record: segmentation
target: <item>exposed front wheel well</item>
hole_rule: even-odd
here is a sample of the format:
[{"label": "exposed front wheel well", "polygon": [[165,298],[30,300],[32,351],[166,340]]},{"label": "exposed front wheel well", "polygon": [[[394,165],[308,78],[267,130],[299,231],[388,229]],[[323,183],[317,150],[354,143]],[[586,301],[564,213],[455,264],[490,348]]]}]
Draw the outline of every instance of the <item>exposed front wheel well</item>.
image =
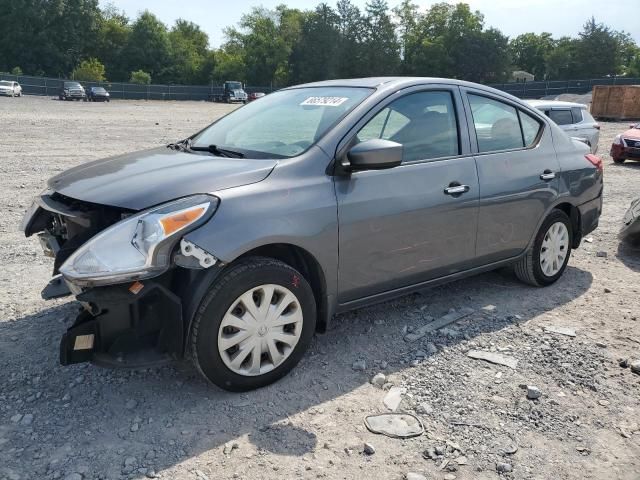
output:
[{"label": "exposed front wheel well", "polygon": [[317,260],[309,252],[302,248],[291,244],[271,244],[258,247],[243,254],[240,258],[245,258],[251,256],[258,256],[272,258],[279,260],[285,263],[300,272],[309,283],[313,291],[316,302],[317,319],[316,330],[322,332],[326,331],[328,320],[327,288],[323,270]]},{"label": "exposed front wheel well", "polygon": [[580,244],[582,237],[581,218],[579,209],[575,206],[569,203],[561,203],[554,208],[564,212],[569,218],[571,222],[572,232],[572,248],[578,248]]}]

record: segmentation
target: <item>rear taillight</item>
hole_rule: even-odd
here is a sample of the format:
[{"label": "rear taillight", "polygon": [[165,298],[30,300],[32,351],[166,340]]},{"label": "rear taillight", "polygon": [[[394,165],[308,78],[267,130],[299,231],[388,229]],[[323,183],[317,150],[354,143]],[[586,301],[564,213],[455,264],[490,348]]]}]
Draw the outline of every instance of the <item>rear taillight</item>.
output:
[{"label": "rear taillight", "polygon": [[603,162],[601,158],[596,155],[592,154],[586,154],[585,157],[591,164],[595,166],[598,171],[603,172]]}]

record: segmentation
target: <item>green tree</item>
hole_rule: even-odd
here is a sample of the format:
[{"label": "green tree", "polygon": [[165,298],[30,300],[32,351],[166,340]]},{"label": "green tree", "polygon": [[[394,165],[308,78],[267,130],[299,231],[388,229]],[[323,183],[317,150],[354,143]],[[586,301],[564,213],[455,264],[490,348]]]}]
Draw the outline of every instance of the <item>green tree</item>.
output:
[{"label": "green tree", "polygon": [[362,74],[376,76],[397,74],[399,70],[400,60],[400,46],[391,17],[389,13],[388,6],[385,0],[372,0],[366,5],[364,51],[364,70]]},{"label": "green tree", "polygon": [[585,24],[582,31],[579,35],[579,40],[576,46],[575,56],[579,68],[577,72],[582,78],[593,77],[600,77],[610,75],[614,75],[621,72],[622,61],[620,44],[617,32],[615,32],[605,25],[596,22],[595,18],[591,17]]},{"label": "green tree", "polygon": [[151,82],[151,75],[143,70],[132,71],[129,81],[131,83],[146,85],[149,85]]},{"label": "green tree", "polygon": [[23,75],[23,71],[22,70],[18,65],[11,70],[11,74],[14,75]]},{"label": "green tree", "polygon": [[334,78],[338,77],[338,54],[340,34],[338,30],[339,16],[329,5],[322,3],[316,7],[315,11],[306,14],[302,23],[302,29],[299,40],[293,47],[290,62],[292,83],[299,83]]},{"label": "green tree", "polygon": [[191,22],[179,18],[169,33],[169,39],[171,47],[171,65],[167,73],[171,80],[177,83],[189,84],[190,83],[197,83],[202,81],[201,71],[208,53],[208,35],[201,30],[199,26]]},{"label": "green tree", "polygon": [[348,0],[339,0],[337,4],[337,11],[339,18],[338,29],[340,36],[338,48],[337,68],[339,77],[348,78],[357,77],[363,75],[364,58],[363,54],[364,46],[364,39],[365,21],[359,9]]},{"label": "green tree", "polygon": [[551,80],[561,80],[575,78],[579,69],[576,52],[578,41],[569,37],[563,37],[554,42],[554,48],[545,56],[546,68],[546,77]]},{"label": "green tree", "polygon": [[72,78],[81,81],[85,81],[102,82],[106,80],[105,73],[105,67],[97,58],[91,58],[83,61],[72,71]]},{"label": "green tree", "polygon": [[409,73],[411,69],[408,59],[413,56],[418,23],[420,22],[421,16],[418,10],[418,6],[409,0],[404,0],[392,10],[396,18],[396,23],[401,49],[402,67],[403,73]]},{"label": "green tree", "polygon": [[144,11],[133,24],[124,53],[128,70],[140,69],[146,71],[158,82],[164,82],[170,80],[169,72],[171,60],[171,47],[166,25],[149,11]]},{"label": "green tree", "polygon": [[510,42],[509,49],[511,53],[514,65],[518,68],[534,74],[537,80],[543,80],[547,72],[546,58],[554,48],[554,41],[551,34],[546,32],[541,34],[527,33],[518,36]]},{"label": "green tree", "polygon": [[107,5],[102,11],[99,20],[95,52],[95,56],[102,60],[108,73],[112,81],[124,81],[128,80],[129,70],[129,65],[125,53],[125,49],[129,41],[129,37],[131,33],[131,26],[128,19],[124,13],[119,11],[111,5]]}]

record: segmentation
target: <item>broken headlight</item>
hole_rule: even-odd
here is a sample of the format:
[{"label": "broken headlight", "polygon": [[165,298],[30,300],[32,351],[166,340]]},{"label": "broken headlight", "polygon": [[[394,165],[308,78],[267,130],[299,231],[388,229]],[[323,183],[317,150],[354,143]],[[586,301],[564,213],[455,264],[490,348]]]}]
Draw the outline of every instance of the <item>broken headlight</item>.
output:
[{"label": "broken headlight", "polygon": [[208,195],[195,195],[150,209],[122,220],[93,237],[74,252],[61,267],[60,271],[67,280],[79,285],[106,285],[155,276],[165,271],[169,266],[173,248],[181,236],[205,223],[215,211],[219,202],[219,198]]}]

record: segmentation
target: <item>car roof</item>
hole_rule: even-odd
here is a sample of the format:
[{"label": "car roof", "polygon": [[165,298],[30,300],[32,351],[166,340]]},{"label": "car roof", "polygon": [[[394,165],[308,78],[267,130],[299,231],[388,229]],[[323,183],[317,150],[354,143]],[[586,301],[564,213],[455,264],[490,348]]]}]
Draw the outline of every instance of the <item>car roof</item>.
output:
[{"label": "car roof", "polygon": [[455,79],[432,77],[411,77],[395,76],[393,77],[373,77],[342,79],[328,80],[297,85],[288,87],[288,89],[311,87],[353,87],[376,88],[384,88],[388,87],[395,88],[404,88],[417,85],[440,84],[463,86],[494,92],[513,99],[517,98],[503,91],[475,83]]},{"label": "car roof", "polygon": [[585,109],[588,107],[584,104],[576,103],[572,102],[549,100],[525,100],[528,104],[536,108],[544,108],[546,107],[551,108],[555,107],[568,108],[581,108]]}]

